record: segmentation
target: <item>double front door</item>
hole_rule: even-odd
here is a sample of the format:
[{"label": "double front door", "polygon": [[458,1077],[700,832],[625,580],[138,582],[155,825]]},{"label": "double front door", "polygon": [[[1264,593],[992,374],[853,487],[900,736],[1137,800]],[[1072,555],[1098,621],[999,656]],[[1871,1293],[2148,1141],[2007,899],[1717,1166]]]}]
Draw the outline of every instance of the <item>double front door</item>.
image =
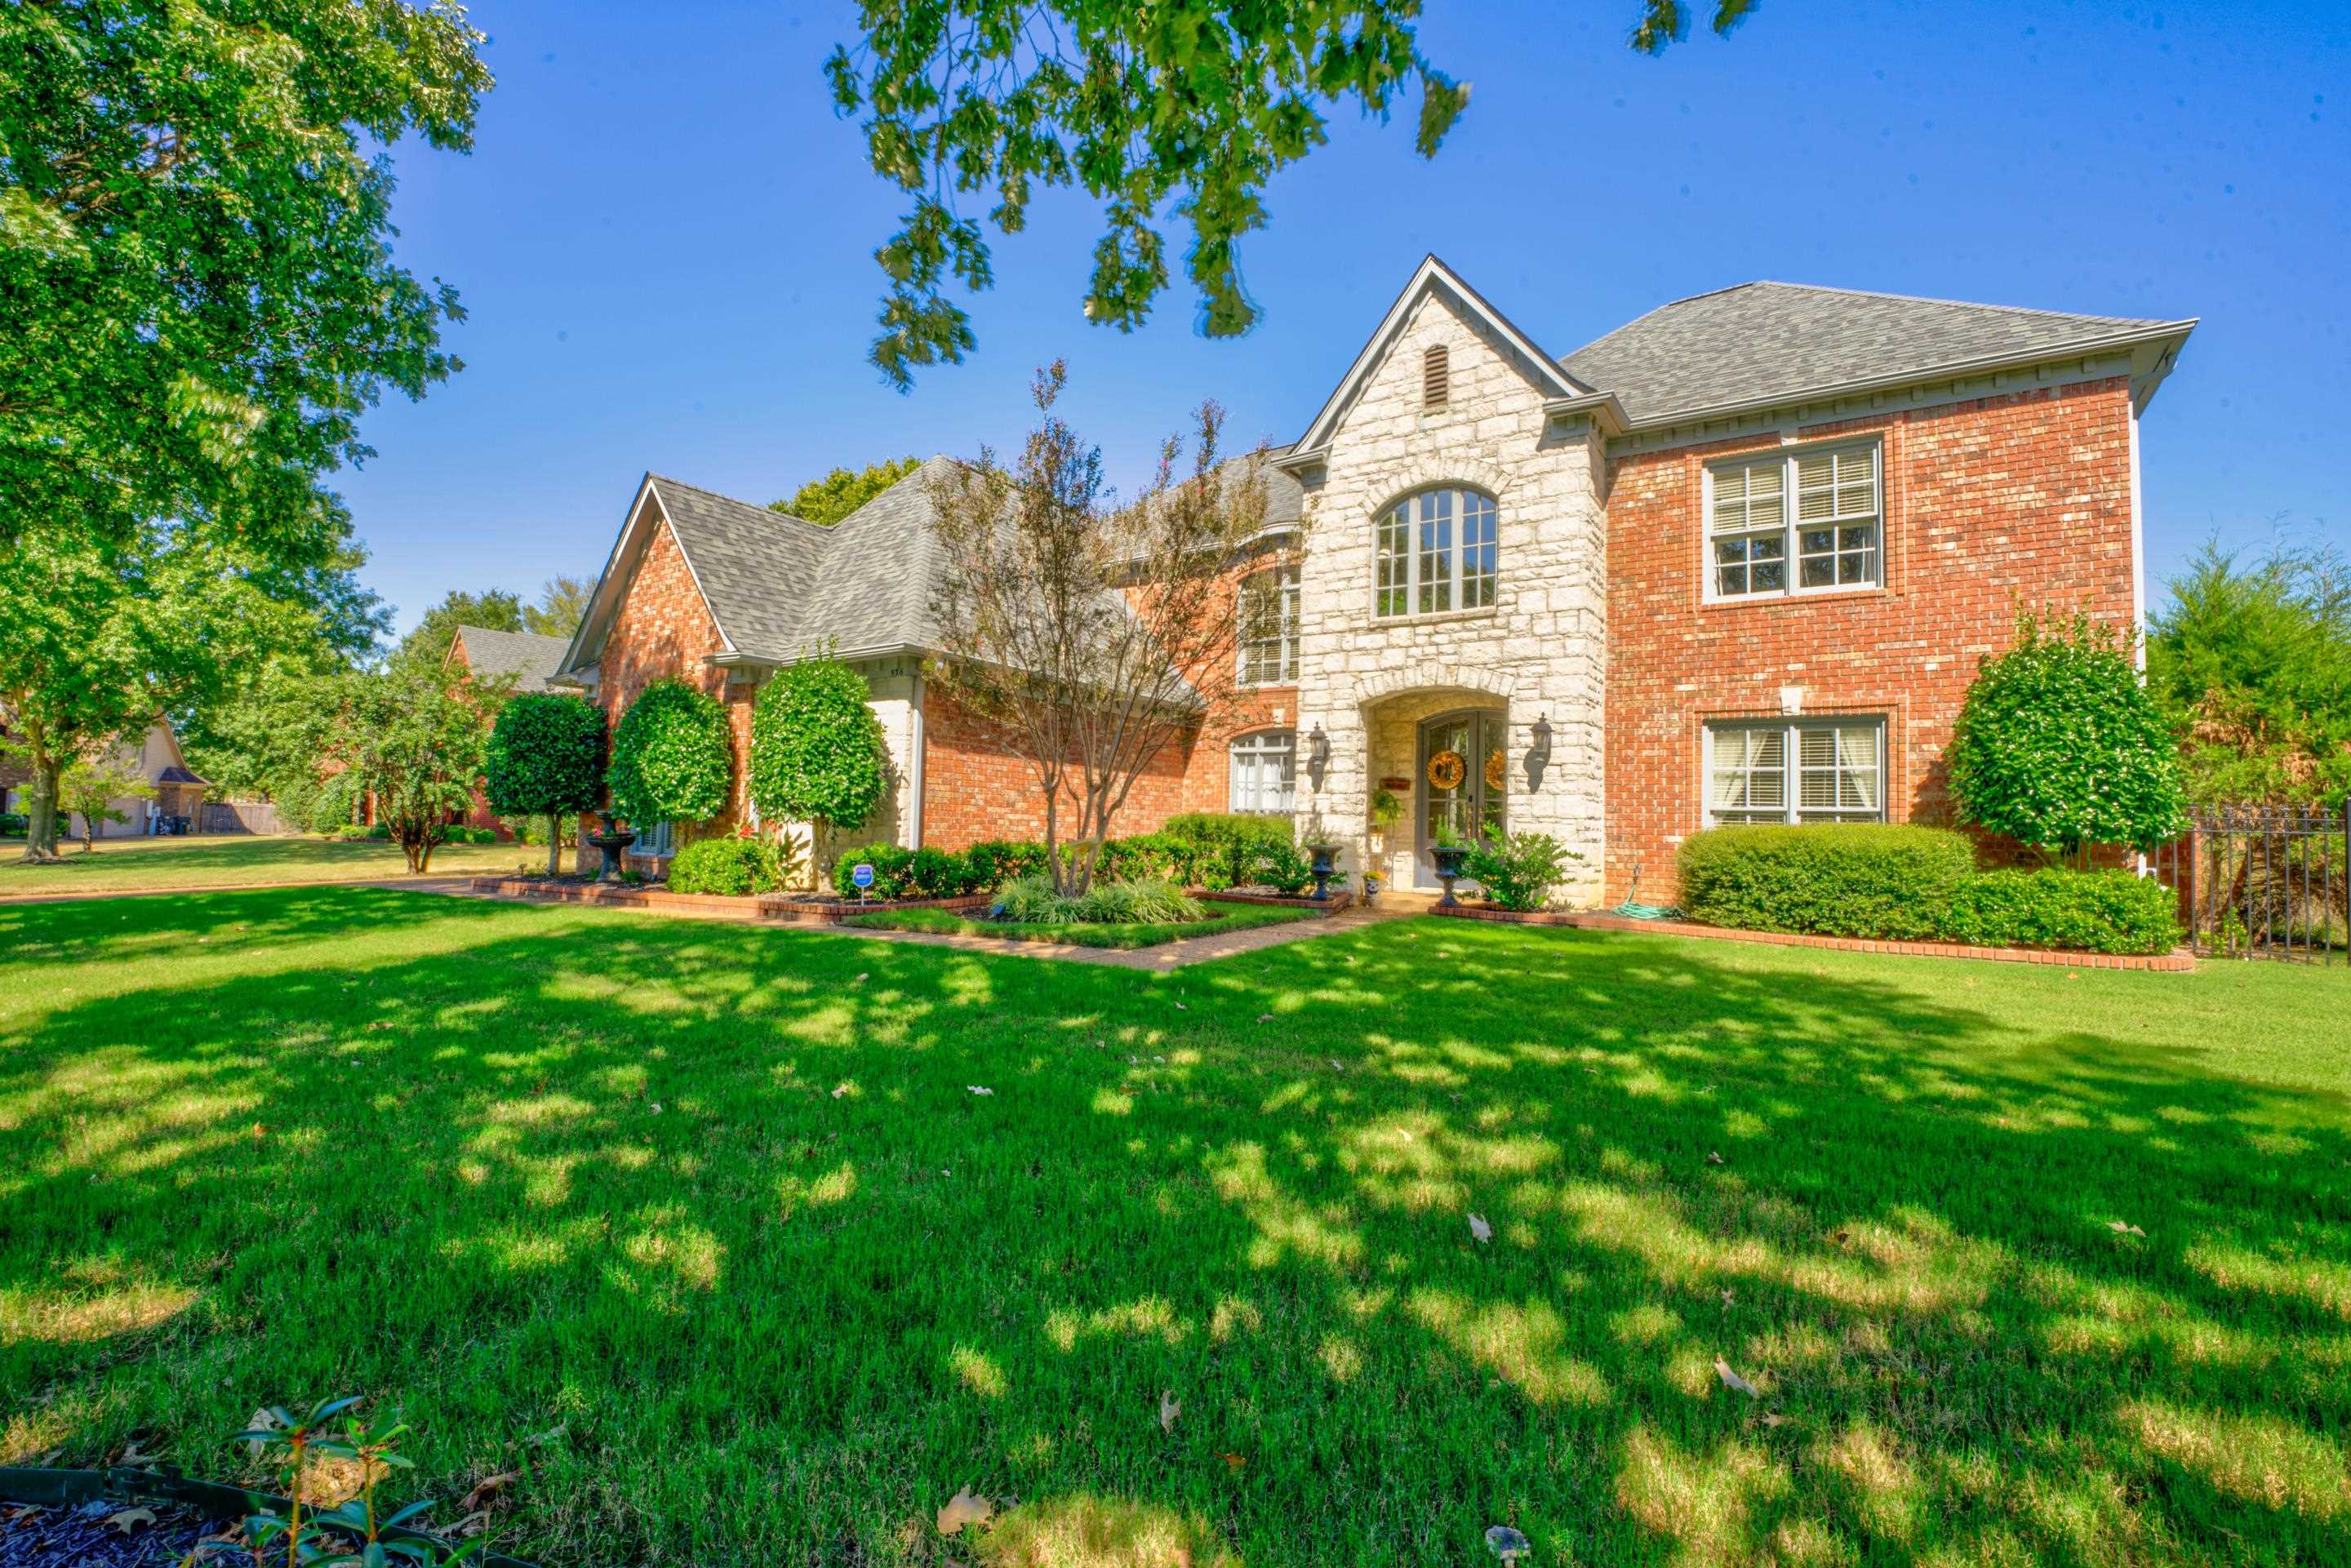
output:
[{"label": "double front door", "polygon": [[1506,831],[1507,718],[1501,712],[1473,710],[1440,715],[1419,725],[1417,748],[1415,863],[1416,885],[1434,890],[1437,885],[1432,852],[1444,832],[1468,841],[1499,839]]}]

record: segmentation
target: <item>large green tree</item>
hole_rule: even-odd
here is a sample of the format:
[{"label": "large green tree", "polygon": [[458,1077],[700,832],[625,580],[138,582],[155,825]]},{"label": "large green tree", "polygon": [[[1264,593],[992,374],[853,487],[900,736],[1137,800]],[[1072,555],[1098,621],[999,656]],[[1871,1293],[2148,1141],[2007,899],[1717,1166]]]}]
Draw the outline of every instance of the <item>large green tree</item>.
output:
[{"label": "large green tree", "polygon": [[569,637],[574,633],[582,619],[593,591],[593,581],[559,574],[544,583],[538,603],[522,607],[521,612],[525,629],[536,634]]},{"label": "large green tree", "polygon": [[2340,804],[2351,789],[2351,564],[2332,549],[2281,546],[2252,560],[2209,543],[2170,583],[2171,602],[2153,619],[2148,644],[2147,685],[2179,740],[2191,800],[2208,803]]},{"label": "large green tree", "polygon": [[[1161,214],[1171,211],[1190,227],[1186,269],[1203,298],[1202,323],[1211,337],[1245,333],[1258,316],[1238,277],[1238,242],[1267,221],[1261,192],[1271,176],[1326,141],[1324,109],[1351,102],[1384,120],[1415,85],[1420,93],[1415,149],[1432,157],[1468,104],[1470,91],[1423,56],[1416,37],[1422,0],[1210,0],[1178,6],[1112,0],[862,0],[858,42],[836,47],[825,68],[838,114],[860,117],[872,169],[912,199],[898,232],[875,253],[889,284],[870,359],[902,391],[920,366],[959,361],[976,343],[966,311],[946,296],[950,276],[973,291],[990,286],[994,264],[979,221],[962,210],[961,197],[988,203],[987,220],[1006,235],[1019,231],[1039,187],[1080,186],[1100,205],[1104,222],[1083,307],[1092,321],[1133,330],[1169,283]],[[1630,46],[1651,55],[1687,35],[1690,11],[1678,0],[1638,0]],[[1715,0],[1709,25],[1726,36],[1753,9],[1755,0]]]},{"label": "large green tree", "polygon": [[440,347],[440,327],[461,314],[454,292],[392,262],[389,147],[403,139],[460,152],[469,146],[479,96],[492,82],[461,5],[387,0],[26,0],[0,6],[0,548],[25,532],[80,532],[120,546],[157,519],[221,526],[271,555],[312,556],[332,544],[334,504],[321,476],[365,455],[356,420],[386,387],[415,397],[458,366]]},{"label": "large green tree", "polygon": [[899,460],[879,462],[858,471],[838,466],[822,478],[805,482],[791,497],[770,503],[770,509],[828,527],[839,522],[912,473],[919,466],[919,460],[910,455]]},{"label": "large green tree", "polygon": [[527,629],[523,608],[517,595],[508,591],[494,589],[480,592],[455,589],[424,613],[417,626],[400,641],[392,654],[392,664],[422,672],[438,672],[448,656],[458,626],[470,625],[498,632],[519,632]]},{"label": "large green tree", "polygon": [[57,855],[58,786],[62,770],[123,734],[143,734],[157,716],[178,712],[220,693],[235,670],[277,648],[312,609],[302,602],[303,580],[272,560],[257,559],[252,542],[225,543],[191,526],[146,527],[130,540],[108,541],[64,528],[30,530],[0,554],[0,702],[8,707],[31,774],[26,859],[49,859]]}]

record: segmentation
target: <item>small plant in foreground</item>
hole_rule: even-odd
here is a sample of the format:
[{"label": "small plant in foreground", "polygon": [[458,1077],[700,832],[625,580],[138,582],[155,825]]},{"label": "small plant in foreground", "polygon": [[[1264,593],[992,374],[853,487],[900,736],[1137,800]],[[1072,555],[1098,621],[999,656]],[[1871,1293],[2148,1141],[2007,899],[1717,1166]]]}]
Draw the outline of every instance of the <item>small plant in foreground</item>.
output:
[{"label": "small plant in foreground", "polygon": [[[347,1413],[360,1403],[356,1396],[322,1401],[298,1419],[279,1406],[257,1414],[255,1426],[235,1437],[275,1457],[286,1480],[289,1506],[285,1516],[265,1511],[246,1520],[256,1564],[282,1562],[289,1568],[385,1568],[394,1560],[441,1568],[462,1563],[485,1548],[480,1539],[458,1548],[405,1532],[387,1537],[385,1531],[414,1531],[433,1502],[420,1500],[380,1518],[376,1491],[390,1471],[413,1468],[396,1446],[409,1429],[394,1417],[371,1424]],[[357,1492],[331,1507],[319,1506],[305,1515],[306,1494],[314,1491],[320,1460],[340,1460],[357,1469]]]}]

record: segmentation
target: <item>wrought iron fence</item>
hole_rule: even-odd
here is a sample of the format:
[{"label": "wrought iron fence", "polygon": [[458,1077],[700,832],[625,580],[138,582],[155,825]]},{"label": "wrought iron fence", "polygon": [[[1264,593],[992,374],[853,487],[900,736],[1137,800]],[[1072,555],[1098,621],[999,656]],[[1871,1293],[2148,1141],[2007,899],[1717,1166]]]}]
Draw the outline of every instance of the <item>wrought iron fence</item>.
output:
[{"label": "wrought iron fence", "polygon": [[2178,893],[2180,922],[2194,950],[2208,956],[2281,958],[2309,963],[2351,965],[2351,801],[2338,813],[2287,808],[2232,807],[2199,810],[2187,834],[2152,857],[2154,873]]}]

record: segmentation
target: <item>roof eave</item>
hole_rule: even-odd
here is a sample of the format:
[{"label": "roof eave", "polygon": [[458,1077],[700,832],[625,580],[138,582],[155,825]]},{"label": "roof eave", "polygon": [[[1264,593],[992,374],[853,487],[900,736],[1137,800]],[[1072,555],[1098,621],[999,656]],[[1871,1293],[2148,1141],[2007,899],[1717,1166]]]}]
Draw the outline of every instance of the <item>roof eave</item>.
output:
[{"label": "roof eave", "polygon": [[1943,381],[2141,348],[2155,349],[2144,390],[2134,368],[2134,404],[2140,409],[2176,361],[2179,348],[2199,321],[2192,317],[2025,352],[2009,351],[1886,375],[1793,389],[1756,397],[1668,411],[1628,421],[1625,431],[1653,431],[1718,421],[1769,410],[1819,402]]}]

